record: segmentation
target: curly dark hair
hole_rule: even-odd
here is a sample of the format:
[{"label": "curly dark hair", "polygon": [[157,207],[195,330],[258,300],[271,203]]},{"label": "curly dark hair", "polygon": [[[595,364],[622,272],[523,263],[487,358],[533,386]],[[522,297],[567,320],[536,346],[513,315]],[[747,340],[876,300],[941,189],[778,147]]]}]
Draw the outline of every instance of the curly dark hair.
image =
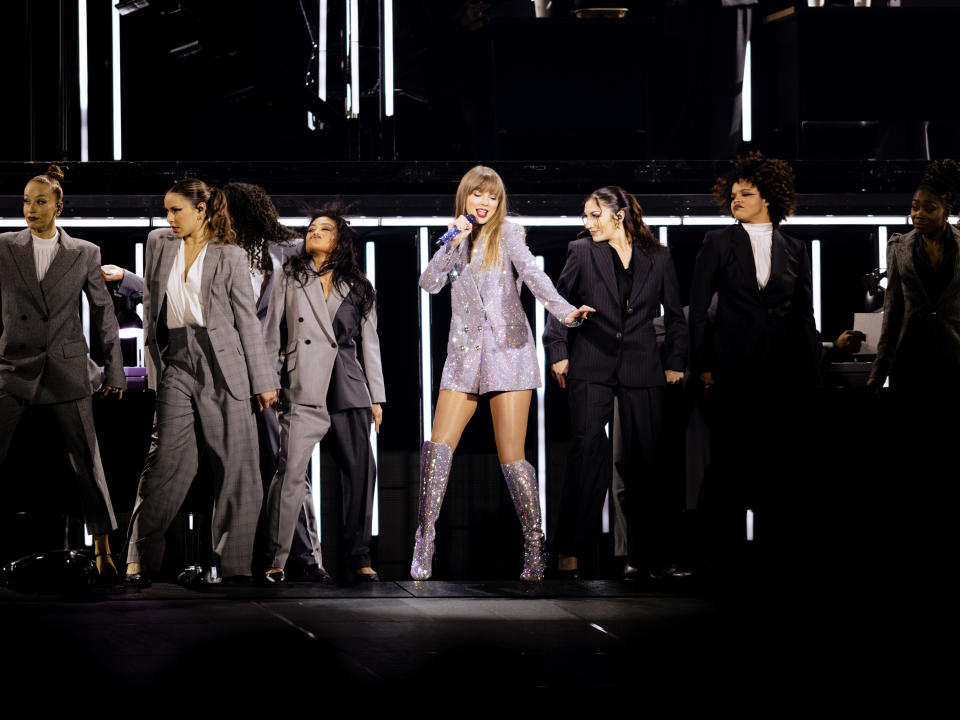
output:
[{"label": "curly dark hair", "polygon": [[772,224],[776,227],[795,210],[795,175],[793,169],[783,160],[765,157],[762,153],[756,151],[732,160],[728,171],[717,179],[712,191],[716,203],[729,211],[732,187],[737,181],[744,180],[756,186],[762,199],[766,200],[769,205],[768,209]]},{"label": "curly dark hair", "polygon": [[926,169],[918,188],[930,192],[940,198],[949,215],[955,213],[960,203],[960,163],[948,158],[932,162]]},{"label": "curly dark hair", "polygon": [[375,290],[359,266],[357,255],[358,234],[348,223],[344,215],[345,209],[341,204],[337,203],[312,211],[310,215],[310,225],[318,218],[323,217],[333,220],[336,225],[336,246],[325,263],[318,270],[315,266],[312,257],[307,253],[305,240],[303,250],[285,263],[284,268],[286,273],[297,281],[300,287],[304,287],[311,277],[318,277],[332,271],[334,284],[340,287],[348,301],[358,303],[362,315],[366,316],[374,306],[376,298]]},{"label": "curly dark hair", "polygon": [[269,244],[274,243],[288,243],[299,236],[295,230],[286,227],[279,222],[277,210],[272,200],[263,187],[253,184],[231,181],[224,185],[223,191],[226,196],[233,228],[236,234],[236,243],[247,252],[250,267],[255,268],[266,274],[272,270],[272,261],[269,251]]},{"label": "curly dark hair", "polygon": [[623,222],[627,233],[633,245],[640,249],[642,253],[648,255],[654,252],[660,247],[649,228],[644,221],[641,207],[636,197],[618,186],[606,186],[593,192],[585,201],[595,200],[601,207],[607,207],[615,215],[619,212],[623,212],[624,216]]}]

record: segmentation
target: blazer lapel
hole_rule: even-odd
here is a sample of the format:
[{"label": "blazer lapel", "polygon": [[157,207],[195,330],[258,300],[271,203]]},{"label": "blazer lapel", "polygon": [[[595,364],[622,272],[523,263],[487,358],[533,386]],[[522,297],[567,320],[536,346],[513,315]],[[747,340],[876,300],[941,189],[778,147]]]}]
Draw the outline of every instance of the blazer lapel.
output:
[{"label": "blazer lapel", "polygon": [[74,242],[64,230],[60,228],[60,246],[47,271],[41,284],[41,288],[47,287],[52,289],[56,287],[59,280],[70,270],[80,257],[81,252]]},{"label": "blazer lapel", "polygon": [[211,241],[207,243],[205,257],[203,263],[201,282],[201,297],[203,305],[205,309],[210,307],[210,298],[209,296],[211,283],[216,271],[222,257],[222,245]]},{"label": "blazer lapel", "polygon": [[948,300],[952,299],[960,290],[960,231],[954,226],[948,224],[949,236],[944,242],[953,242],[956,248],[955,255],[953,276],[951,282],[944,290],[936,304],[938,307],[944,304]]},{"label": "blazer lapel", "polygon": [[[760,294],[765,294],[767,290],[776,283],[777,279],[782,278],[786,268],[786,259],[785,242],[783,237],[778,230],[774,230],[772,235],[771,244],[771,250],[772,254],[770,275],[767,282]],[[754,278],[756,275],[756,267],[754,261]],[[752,247],[749,251],[752,259]]]},{"label": "blazer lapel", "polygon": [[336,342],[328,309],[326,300],[323,294],[322,282],[318,278],[312,277],[308,282],[304,288],[304,292],[315,316],[322,329],[331,342]]},{"label": "blazer lapel", "polygon": [[615,306],[619,306],[620,301],[612,255],[607,242],[593,242],[591,239],[591,255],[598,274],[602,279],[605,286],[614,298]]},{"label": "blazer lapel", "polygon": [[32,298],[39,308],[46,312],[46,304],[43,298],[40,286],[37,280],[36,266],[33,252],[31,232],[29,228],[19,233],[9,247],[14,263],[24,285],[28,290]]},{"label": "blazer lapel", "polygon": [[[745,276],[745,281],[759,296],[760,292],[756,279],[756,264],[754,260],[752,247],[746,230],[738,222],[733,231],[732,249]],[[771,271],[771,278],[775,277],[773,269]]]},{"label": "blazer lapel", "polygon": [[643,253],[634,248],[631,260],[633,268],[633,283],[630,298],[630,303],[631,307],[637,307],[643,288],[653,271],[654,257],[648,257]]},{"label": "blazer lapel", "polygon": [[[341,291],[341,287],[339,283],[334,283],[331,289],[330,297],[326,299],[326,303],[330,319],[332,323],[345,297],[345,296]],[[349,291],[349,286],[346,286],[348,293]]]},{"label": "blazer lapel", "polygon": [[159,312],[164,303],[168,281],[175,260],[183,240],[173,236],[164,239],[154,262],[155,270],[152,274],[152,286],[150,291],[155,299],[151,301],[152,312],[155,319],[159,317]]}]

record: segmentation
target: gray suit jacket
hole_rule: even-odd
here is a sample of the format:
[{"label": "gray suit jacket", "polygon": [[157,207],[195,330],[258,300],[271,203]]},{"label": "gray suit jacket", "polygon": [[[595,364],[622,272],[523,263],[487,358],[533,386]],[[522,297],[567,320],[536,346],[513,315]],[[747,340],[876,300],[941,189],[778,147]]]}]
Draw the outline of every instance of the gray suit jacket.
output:
[{"label": "gray suit jacket", "polygon": [[[211,242],[207,247],[201,283],[201,298],[208,335],[214,350],[217,368],[229,392],[238,400],[278,388],[277,374],[268,360],[256,315],[246,252],[240,247]],[[152,362],[148,368],[148,379],[151,387],[156,388],[163,367],[159,332],[166,330],[165,313],[166,285],[181,242],[169,229],[151,231],[148,237],[145,256],[144,320],[145,344]]]},{"label": "gray suit jacket", "polygon": [[327,406],[327,395],[339,348],[321,282],[312,277],[302,289],[296,280],[285,273],[278,274],[274,287],[274,296],[270,304],[270,320],[266,329],[266,341],[269,357],[274,358],[283,353],[283,363],[280,378],[285,399],[298,404],[322,407]]},{"label": "gray suit jacket", "polygon": [[[330,412],[335,412],[355,408],[369,407],[371,403],[385,403],[385,394],[377,328],[377,319],[375,306],[365,317],[361,313],[361,307],[349,287],[334,285],[326,302],[338,346],[338,350],[328,393],[328,404]],[[358,340],[363,359],[362,368],[358,358],[357,347]]]},{"label": "gray suit jacket", "polygon": [[61,227],[59,249],[42,282],[37,282],[32,238],[30,229],[0,234],[0,390],[33,403],[59,403],[91,395],[100,385],[98,373],[93,373],[82,329],[79,299],[81,292],[86,294],[90,304],[91,327],[99,333],[105,361],[104,383],[119,388],[126,387],[116,319],[111,298],[100,275],[100,250],[95,244],[70,237]]},{"label": "gray suit jacket", "polygon": [[920,236],[916,231],[891,236],[887,246],[887,265],[888,285],[885,293],[884,312],[881,336],[878,342],[878,353],[871,375],[881,381],[889,375],[896,375],[898,367],[898,353],[910,340],[912,331],[935,332],[938,341],[946,352],[952,352],[958,360],[956,365],[960,366],[960,232],[955,226],[948,226],[951,240],[958,246],[952,281],[936,301],[932,301],[926,292],[914,262],[914,250]]}]

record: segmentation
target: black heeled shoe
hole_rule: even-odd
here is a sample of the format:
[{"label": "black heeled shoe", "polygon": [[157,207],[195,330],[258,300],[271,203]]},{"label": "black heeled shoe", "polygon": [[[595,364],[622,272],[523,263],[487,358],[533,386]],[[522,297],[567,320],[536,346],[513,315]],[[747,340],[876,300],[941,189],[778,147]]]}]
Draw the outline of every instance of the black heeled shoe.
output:
[{"label": "black heeled shoe", "polygon": [[380,578],[376,572],[368,573],[363,573],[356,570],[353,574],[354,583],[366,583],[379,582]]},{"label": "black heeled shoe", "polygon": [[322,566],[316,565],[310,565],[304,573],[304,581],[326,585],[335,585],[336,583],[332,577]]},{"label": "black heeled shoe", "polygon": [[150,571],[146,569],[141,569],[141,571],[136,573],[126,573],[124,579],[125,585],[139,589],[145,589],[152,586],[152,579]]},{"label": "black heeled shoe", "polygon": [[[116,559],[119,559],[119,554],[106,553],[98,553],[94,555],[94,561],[97,567],[98,577],[97,575],[97,585],[112,585],[120,582],[119,573],[116,566]],[[109,562],[104,561],[102,570],[98,561],[99,558],[106,558]]]}]

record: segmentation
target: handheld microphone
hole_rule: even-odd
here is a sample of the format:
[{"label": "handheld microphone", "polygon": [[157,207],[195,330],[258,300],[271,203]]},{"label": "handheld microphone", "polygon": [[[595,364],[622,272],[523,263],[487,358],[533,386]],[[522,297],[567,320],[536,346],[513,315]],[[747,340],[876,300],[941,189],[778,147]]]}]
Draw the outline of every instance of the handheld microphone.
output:
[{"label": "handheld microphone", "polygon": [[[460,229],[455,226],[442,235],[437,242],[438,245],[446,245],[455,237],[460,233]],[[476,221],[476,216],[469,214],[464,217],[473,225]]]}]

